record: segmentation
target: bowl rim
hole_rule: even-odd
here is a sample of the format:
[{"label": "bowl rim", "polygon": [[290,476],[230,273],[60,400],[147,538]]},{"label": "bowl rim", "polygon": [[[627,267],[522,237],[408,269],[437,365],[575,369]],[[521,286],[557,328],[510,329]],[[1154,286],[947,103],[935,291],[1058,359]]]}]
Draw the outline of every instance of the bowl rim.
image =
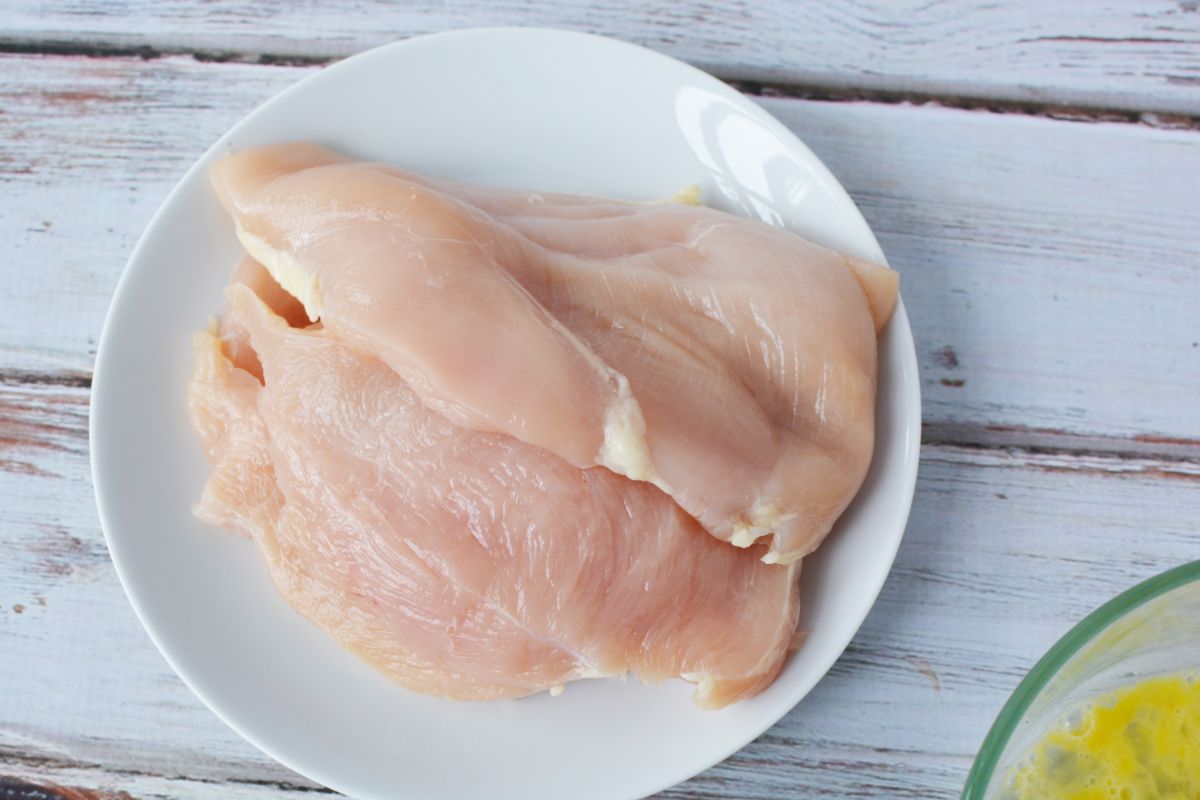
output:
[{"label": "bowl rim", "polygon": [[1200,581],[1200,559],[1176,566],[1149,578],[1124,591],[1094,610],[1074,626],[1045,653],[1016,688],[997,716],[982,744],[967,779],[960,800],[983,800],[995,773],[1000,757],[1024,715],[1036,698],[1045,687],[1074,656],[1112,624],[1152,600],[1188,584]]}]

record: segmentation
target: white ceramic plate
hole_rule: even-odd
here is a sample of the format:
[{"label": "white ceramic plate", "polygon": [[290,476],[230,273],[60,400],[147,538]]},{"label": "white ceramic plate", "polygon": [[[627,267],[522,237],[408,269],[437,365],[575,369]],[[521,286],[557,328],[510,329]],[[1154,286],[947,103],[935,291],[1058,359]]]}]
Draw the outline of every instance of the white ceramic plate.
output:
[{"label": "white ceramic plate", "polygon": [[803,624],[812,634],[766,693],[720,712],[694,709],[682,681],[651,687],[609,680],[573,683],[562,696],[477,704],[454,703],[405,691],[342,650],[287,606],[274,590],[248,541],[198,523],[190,513],[208,471],[185,414],[191,336],[221,307],[221,290],[240,251],[231,226],[207,185],[207,167],[224,151],[300,138],[426,173],[485,182],[648,200],[697,183],[709,204],[790,227],[819,243],[881,261],[880,247],[847,194],[814,155],[777,121],[735,91],[691,67],[631,45],[579,34],[529,29],[487,29],[428,36],[376,49],[323,70],[263,105],[230,131],[184,177],[147,228],[120,282],[103,331],[92,390],[91,449],[97,500],[112,557],[130,600],[156,645],[187,684],[227,723],[266,753],[316,781],[359,798],[632,798],[652,793],[702,771],[747,744],[792,708],[829,669],[856,632],[885,580],[904,530],[914,486],[919,446],[919,388],[912,338],[902,304],[883,337],[876,455],[866,486],[835,532],[803,571]]}]

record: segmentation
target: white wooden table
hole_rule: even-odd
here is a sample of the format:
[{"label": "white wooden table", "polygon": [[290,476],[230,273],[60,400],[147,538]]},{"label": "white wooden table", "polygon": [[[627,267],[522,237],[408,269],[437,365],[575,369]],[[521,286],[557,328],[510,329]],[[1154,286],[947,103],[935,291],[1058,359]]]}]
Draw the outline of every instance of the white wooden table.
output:
[{"label": "white wooden table", "polygon": [[812,147],[851,191],[901,274],[922,364],[925,428],[921,473],[908,534],[880,601],[845,655],[812,694],[770,732],[721,765],[662,795],[671,798],[955,798],[983,736],[1006,697],[1041,653],[1087,611],[1128,585],[1200,554],[1200,4],[1196,0],[1086,3],[748,2],[674,4],[654,12],[634,0],[387,3],[377,0],[338,3],[156,0],[8,0],[0,8],[0,772],[0,799],[33,797],[20,781],[81,788],[76,797],[298,798],[328,792],[269,760],[225,727],[175,677],[135,620],[111,567],[94,510],[87,457],[88,390],[97,334],[124,260],[153,211],[188,165],[231,124],[267,97],[340,56],[415,33],[486,24],[553,25],[619,36],[691,61],[753,94]]}]

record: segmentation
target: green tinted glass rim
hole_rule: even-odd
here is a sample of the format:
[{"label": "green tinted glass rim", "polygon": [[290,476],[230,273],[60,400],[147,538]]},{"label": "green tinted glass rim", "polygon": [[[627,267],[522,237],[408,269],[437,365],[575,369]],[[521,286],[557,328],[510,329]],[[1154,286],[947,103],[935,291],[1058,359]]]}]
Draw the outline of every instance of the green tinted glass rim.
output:
[{"label": "green tinted glass rim", "polygon": [[1051,647],[1029,672],[1003,707],[984,740],[961,795],[961,800],[983,800],[1001,755],[1020,721],[1031,704],[1045,686],[1074,655],[1116,620],[1147,602],[1184,585],[1200,580],[1200,561],[1194,561],[1176,567],[1146,580],[1127,590],[1093,611]]}]

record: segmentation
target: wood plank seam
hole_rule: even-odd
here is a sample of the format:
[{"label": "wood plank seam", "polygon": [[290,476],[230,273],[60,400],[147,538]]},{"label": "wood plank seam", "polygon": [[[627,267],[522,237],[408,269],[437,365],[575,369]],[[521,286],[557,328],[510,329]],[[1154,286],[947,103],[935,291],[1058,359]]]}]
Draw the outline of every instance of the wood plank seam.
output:
[{"label": "wood plank seam", "polygon": [[274,66],[326,66],[341,59],[336,57],[288,55],[265,53],[249,53],[232,50],[153,46],[146,44],[133,45],[108,42],[103,40],[83,42],[70,39],[27,39],[19,37],[0,36],[0,53],[22,55],[76,56],[90,58],[137,58],[147,61],[173,56],[190,56],[199,62],[216,63],[235,63]]},{"label": "wood plank seam", "polygon": [[[1200,130],[1200,109],[1194,114],[1130,110],[1096,105],[1067,104],[1050,101],[1042,103],[957,94],[830,86],[813,83],[749,81],[717,71],[711,73],[748,96],[757,97],[834,102],[867,102],[885,104],[933,105],[962,110],[980,110],[1085,123],[1108,122],[1144,125],[1155,128]],[[138,58],[146,61],[175,56],[191,57],[202,63],[231,63],[290,67],[327,66],[342,59],[338,57],[307,56],[206,49],[82,42],[66,39],[45,39],[33,40],[0,36],[0,54],[66,56],[93,58]]]},{"label": "wood plank seam", "polygon": [[90,761],[54,755],[47,755],[0,745],[0,770],[19,766],[41,772],[50,772],[70,770],[102,770],[108,775],[116,777],[143,777],[185,781],[206,784],[234,784],[266,788],[284,791],[336,795],[334,791],[324,787],[302,784],[288,781],[252,778],[235,775],[227,775],[217,779],[168,773],[102,764]]},{"label": "wood plank seam", "polygon": [[935,106],[958,110],[977,111],[1045,118],[1061,121],[1091,123],[1107,122],[1144,125],[1155,128],[1179,130],[1200,130],[1200,111],[1193,115],[1129,110],[1109,107],[1067,104],[1048,101],[1044,103],[941,93],[928,93],[875,89],[830,87],[792,83],[767,83],[726,79],[725,82],[747,95],[755,97],[832,102],[859,102],[886,105],[906,104],[917,106]]},{"label": "wood plank seam", "polygon": [[1136,460],[1149,459],[1166,464],[1200,466],[1200,439],[1190,439],[1144,435],[1121,437],[1109,435],[1084,436],[1073,432],[1025,426],[982,425],[973,423],[935,422],[923,425],[922,444],[931,446],[966,447],[982,450],[1011,450],[1040,455],[1072,455],[1117,460]]},{"label": "wood plank seam", "polygon": [[92,384],[92,375],[75,371],[59,372],[41,372],[25,370],[15,370],[0,368],[0,384],[18,386],[22,385],[33,386],[59,386],[71,388],[90,389]]},{"label": "wood plank seam", "polygon": [[[37,772],[52,774],[61,770],[101,771],[107,779],[150,778],[183,784],[199,784],[209,786],[242,786],[313,795],[340,796],[336,791],[316,785],[310,786],[292,782],[232,776],[218,779],[175,773],[169,774],[123,768],[115,768],[93,763],[58,760],[48,766],[35,757],[29,758],[19,756],[15,759],[0,758],[0,770],[16,771],[15,766],[33,766]],[[6,800],[9,796],[4,792],[25,789],[27,794],[15,794],[16,800],[52,800],[60,795],[34,795],[28,786],[6,786],[6,781],[19,782],[0,773],[0,800]],[[91,795],[82,796],[66,794],[62,800],[89,800]],[[106,793],[94,796],[106,800],[112,796]],[[124,794],[125,800],[135,800],[131,795]],[[49,788],[62,790],[55,784],[51,784]]]}]

